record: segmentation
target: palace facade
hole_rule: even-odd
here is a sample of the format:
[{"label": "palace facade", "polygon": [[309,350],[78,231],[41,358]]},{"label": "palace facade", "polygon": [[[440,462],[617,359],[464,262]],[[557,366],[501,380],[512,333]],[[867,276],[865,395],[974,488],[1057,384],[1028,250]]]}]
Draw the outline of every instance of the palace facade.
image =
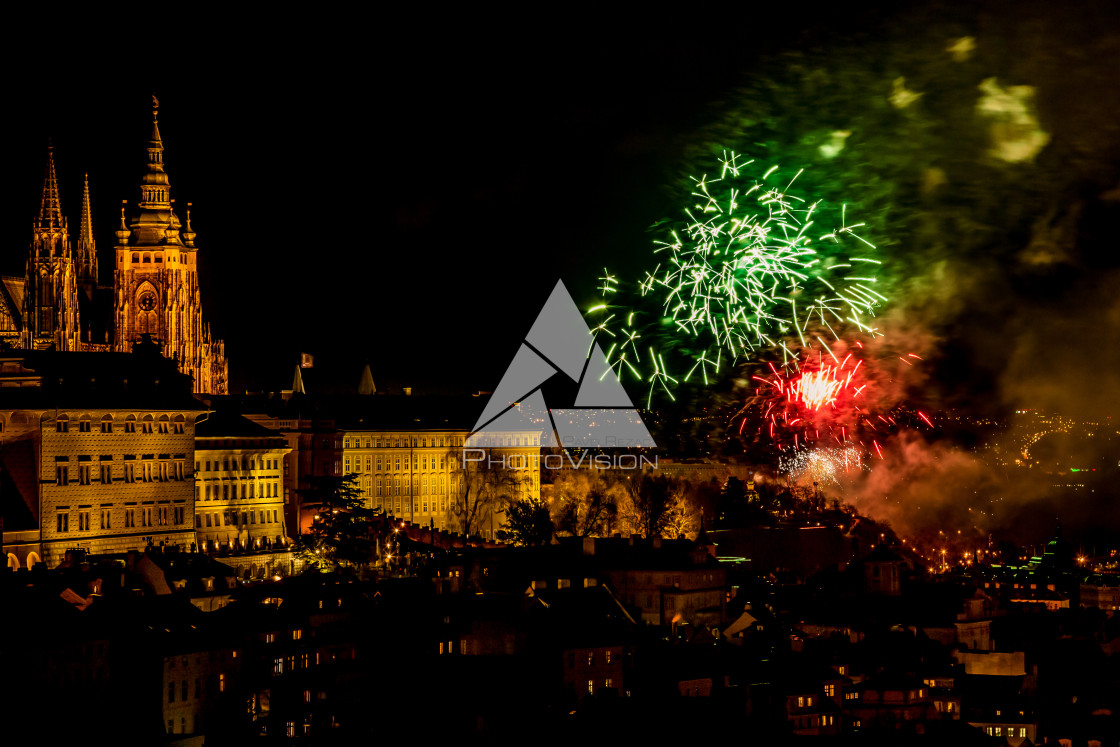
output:
[{"label": "palace facade", "polygon": [[146,335],[163,345],[164,355],[177,361],[180,371],[192,377],[194,393],[222,394],[227,392],[228,368],[223,341],[213,338],[203,318],[199,291],[198,249],[190,222],[190,202],[181,221],[170,196],[170,182],[164,167],[164,148],[158,126],[158,102],[154,102],[152,131],[147,146],[147,166],[140,185],[138,211],[129,218],[127,204],[122,205],[113,258],[113,285],[100,285],[97,248],[93,237],[88,175],[85,182],[76,246],[71,245],[69,224],[61,209],[53,146],[49,151],[38,217],[33,223],[32,238],[23,276],[0,277],[0,341],[10,348],[98,352],[127,352]]}]

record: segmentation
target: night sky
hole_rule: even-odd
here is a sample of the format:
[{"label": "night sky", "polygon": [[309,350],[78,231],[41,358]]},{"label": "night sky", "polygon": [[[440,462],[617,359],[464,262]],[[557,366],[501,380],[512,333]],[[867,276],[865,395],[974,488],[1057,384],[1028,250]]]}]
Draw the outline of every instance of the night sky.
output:
[{"label": "night sky", "polygon": [[738,83],[759,53],[805,31],[783,18],[769,39],[715,45],[704,36],[629,27],[592,30],[574,20],[519,35],[496,31],[485,19],[431,23],[415,18],[386,21],[371,38],[339,21],[312,20],[303,42],[286,33],[207,32],[208,43],[171,29],[169,39],[193,42],[204,58],[173,55],[152,66],[101,46],[63,48],[33,66],[23,66],[8,83],[10,106],[6,199],[0,206],[3,272],[20,275],[40,194],[48,137],[55,145],[64,209],[76,231],[83,171],[89,170],[101,269],[109,268],[121,199],[135,204],[150,125],[150,95],[158,95],[166,164],[179,211],[189,200],[206,278],[203,308],[215,332],[227,341],[233,391],[287,388],[299,352],[313,352],[317,366],[306,382],[322,389],[355,388],[363,362],[370,362],[379,389],[492,389],[551,286],[562,276],[579,300],[592,299],[600,266],[637,270],[650,245],[649,224],[677,210],[662,186],[673,178],[685,140],[723,93]]},{"label": "night sky", "polygon": [[[20,274],[38,202],[48,137],[55,142],[64,212],[77,224],[82,172],[89,170],[102,269],[109,268],[120,199],[135,203],[150,123],[150,96],[158,94],[167,168],[179,210],[189,200],[205,273],[204,308],[216,334],[227,340],[233,391],[285,388],[300,351],[316,355],[307,386],[323,391],[355,388],[363,362],[370,363],[380,390],[492,390],[553,282],[562,276],[580,303],[591,303],[601,266],[631,277],[649,264],[652,224],[681,211],[671,188],[686,172],[684,155],[703,129],[735,109],[737,94],[780,52],[827,49],[836,42],[869,49],[892,28],[892,15],[871,9],[807,13],[805,8],[776,7],[717,17],[681,15],[610,27],[583,19],[517,20],[513,32],[498,18],[319,18],[257,26],[251,18],[233,19],[219,32],[166,31],[166,55],[145,62],[129,45],[67,46],[9,74],[7,198],[0,205],[4,273]],[[941,294],[954,295],[961,277],[974,278],[952,316],[941,312],[954,304],[917,292],[908,309],[927,330],[931,369],[947,405],[968,405],[974,386],[978,401],[991,402],[1006,375],[986,346],[1008,330],[982,327],[1029,309],[1051,275],[975,288],[994,273],[962,265]],[[897,13],[944,29],[944,38],[979,28],[983,49],[1010,59],[1033,47],[1000,38],[1000,9],[1021,15],[1021,5],[988,3],[987,20],[970,16],[964,4],[940,3]],[[1098,257],[1073,268],[1062,292],[1084,299],[1086,279],[1095,284],[1115,263]],[[1057,314],[1039,320],[1056,325],[1064,360],[1080,350],[1075,329],[1093,314]],[[1097,4],[1085,3],[1088,12],[1062,15],[1062,24],[1093,34]],[[908,246],[896,256],[923,269],[934,265]],[[1040,342],[1031,336],[1003,357],[1017,360]],[[1100,193],[1117,170],[1106,164],[1094,188]],[[887,58],[866,63],[889,77]],[[1110,329],[1089,344],[1108,349]],[[1107,220],[1092,224],[1101,246]]]}]

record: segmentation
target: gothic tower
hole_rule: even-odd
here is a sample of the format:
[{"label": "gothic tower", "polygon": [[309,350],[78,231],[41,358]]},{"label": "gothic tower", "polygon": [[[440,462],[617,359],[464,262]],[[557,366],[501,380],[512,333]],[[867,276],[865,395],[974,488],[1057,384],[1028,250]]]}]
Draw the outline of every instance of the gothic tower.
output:
[{"label": "gothic tower", "polygon": [[126,224],[125,210],[122,206],[121,224],[116,233],[114,286],[115,304],[115,350],[127,351],[146,334],[163,344],[163,355],[176,358],[182,371],[193,376],[195,393],[225,393],[228,369],[223,342],[211,339],[208,326],[203,322],[199,291],[196,235],[190,228],[189,204],[184,227],[174,211],[163,161],[164,150],[158,126],[158,102],[153,96],[153,127],[147,149],[147,170],[141,181],[139,214]]},{"label": "gothic tower", "polygon": [[34,223],[32,241],[27,263],[26,278],[21,314],[23,319],[21,346],[28,349],[43,348],[53,345],[60,351],[73,351],[79,349],[79,327],[77,289],[74,263],[70,245],[67,223],[61,211],[52,145],[48,150],[48,160],[38,219]]},{"label": "gothic tower", "polygon": [[92,303],[97,284],[98,272],[98,266],[96,248],[93,236],[88,173],[85,176],[82,205],[79,224],[79,233],[76,251],[77,282],[88,300]]}]

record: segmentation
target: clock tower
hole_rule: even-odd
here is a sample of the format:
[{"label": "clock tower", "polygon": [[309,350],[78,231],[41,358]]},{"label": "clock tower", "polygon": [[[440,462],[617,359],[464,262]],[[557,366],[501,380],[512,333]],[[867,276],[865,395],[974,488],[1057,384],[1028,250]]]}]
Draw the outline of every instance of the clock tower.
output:
[{"label": "clock tower", "polygon": [[163,344],[163,355],[176,359],[182,372],[192,376],[196,393],[226,394],[228,369],[223,342],[211,338],[208,326],[203,322],[199,290],[196,235],[191,229],[189,203],[182,223],[174,210],[168,176],[164,169],[164,150],[158,126],[158,101],[153,96],[153,126],[147,149],[147,168],[140,185],[139,213],[128,221],[126,214],[126,205],[122,205],[120,224],[116,232],[114,279],[115,351],[130,351],[134,343],[147,336]]}]

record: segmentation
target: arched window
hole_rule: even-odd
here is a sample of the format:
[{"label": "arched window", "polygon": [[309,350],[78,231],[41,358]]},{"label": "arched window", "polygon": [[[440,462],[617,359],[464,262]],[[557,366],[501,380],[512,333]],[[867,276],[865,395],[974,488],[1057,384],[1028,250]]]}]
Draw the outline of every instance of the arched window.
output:
[{"label": "arched window", "polygon": [[152,259],[151,258],[151,254],[147,253],[143,253],[142,263],[151,263]]},{"label": "arched window", "polygon": [[35,552],[33,551],[28,554],[26,562],[28,570],[32,568],[37,564],[42,563],[40,556]]},{"label": "arched window", "polygon": [[9,570],[15,571],[20,569],[20,563],[16,555],[12,553],[7,553],[7,566]]},{"label": "arched window", "polygon": [[113,429],[113,417],[109,414],[107,414],[102,417],[100,427],[101,433],[112,433]]}]

